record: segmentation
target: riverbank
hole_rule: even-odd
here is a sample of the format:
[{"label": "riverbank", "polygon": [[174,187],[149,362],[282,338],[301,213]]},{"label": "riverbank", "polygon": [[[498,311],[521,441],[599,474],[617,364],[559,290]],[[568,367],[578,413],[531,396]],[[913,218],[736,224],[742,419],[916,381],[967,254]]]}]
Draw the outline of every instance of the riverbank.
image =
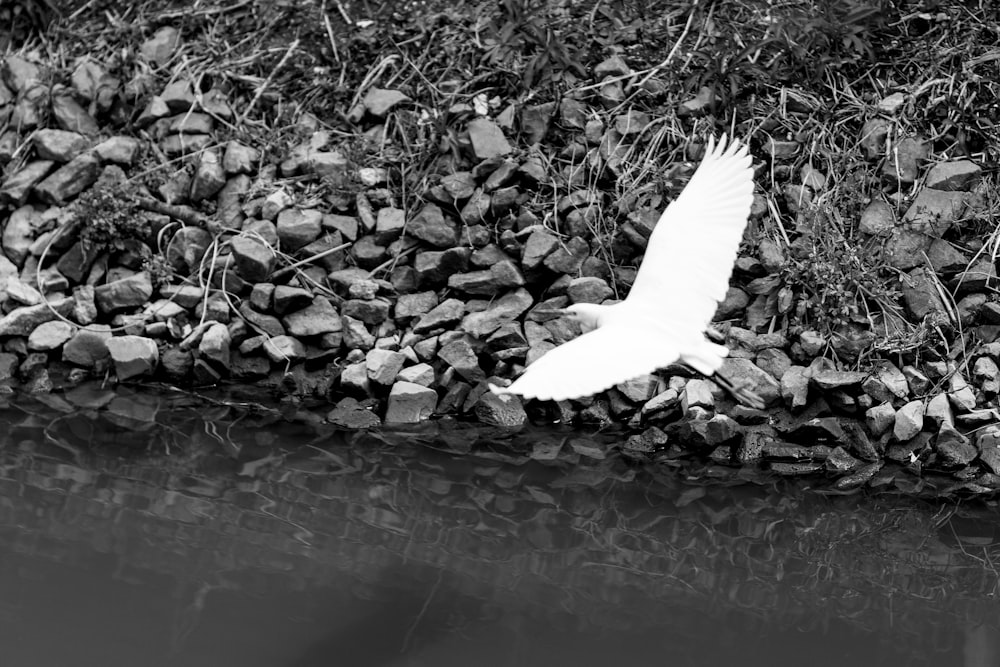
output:
[{"label": "riverbank", "polygon": [[[251,385],[316,406],[326,422],[352,430],[455,417],[510,429],[531,421],[622,428],[622,451],[633,460],[667,462],[692,457],[725,466],[834,478],[837,491],[948,479],[947,494],[990,494],[1000,486],[1000,306],[996,302],[995,175],[988,169],[998,144],[989,119],[995,83],[985,74],[990,16],[912,13],[890,23],[860,10],[813,25],[805,15],[768,15],[752,5],[665,12],[654,19],[595,11],[587,24],[574,24],[579,8],[550,5],[546,21],[518,13],[516,3],[461,13],[406,4],[363,19],[358,8],[272,8],[246,4],[184,13],[134,6],[110,25],[85,4],[38,31],[32,26],[0,63],[2,291],[0,381],[9,392],[57,393],[86,380],[165,383],[190,390],[224,384]],[[690,175],[708,137],[727,130],[748,140],[754,157],[757,194],[729,294],[716,315],[717,335],[733,350],[725,371],[753,385],[769,407],[761,412],[733,404],[708,381],[667,372],[636,379],[585,401],[524,404],[486,391],[486,380],[502,381],[579,331],[541,312],[576,302],[600,302],[626,295],[653,224]],[[963,80],[939,77],[942,51],[924,53],[919,44],[946,38]],[[757,49],[736,51],[726,38],[740,24]],[[604,455],[580,441],[579,456]],[[665,55],[650,45],[678,47]]]}]

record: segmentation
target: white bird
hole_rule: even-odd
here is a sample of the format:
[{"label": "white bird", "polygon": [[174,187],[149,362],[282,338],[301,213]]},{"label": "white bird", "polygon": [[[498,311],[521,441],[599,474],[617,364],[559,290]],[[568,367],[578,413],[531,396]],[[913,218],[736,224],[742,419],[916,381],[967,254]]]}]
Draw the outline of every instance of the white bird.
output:
[{"label": "white bird", "polygon": [[495,395],[518,394],[526,398],[558,400],[587,396],[679,361],[707,376],[748,404],[763,408],[760,399],[750,391],[717,374],[729,349],[704,337],[719,302],[724,298],[753,200],[752,160],[745,145],[734,139],[727,147],[725,134],[717,146],[711,137],[703,159],[683,191],[665,210],[650,235],[645,254],[627,299],[612,305],[576,303],[561,311],[581,324],[582,335],[542,355],[510,387],[489,386]]}]

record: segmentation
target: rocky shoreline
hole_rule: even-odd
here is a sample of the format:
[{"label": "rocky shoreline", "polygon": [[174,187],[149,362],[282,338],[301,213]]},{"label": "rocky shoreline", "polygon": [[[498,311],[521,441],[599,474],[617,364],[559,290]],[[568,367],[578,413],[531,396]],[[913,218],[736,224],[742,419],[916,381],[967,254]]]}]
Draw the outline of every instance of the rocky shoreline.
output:
[{"label": "rocky shoreline", "polygon": [[[723,465],[764,466],[782,475],[826,474],[838,490],[885,486],[901,474],[938,473],[955,493],[981,494],[1000,489],[1000,304],[995,300],[996,266],[990,244],[970,231],[983,202],[981,168],[969,159],[925,164],[927,149],[919,137],[898,137],[893,96],[880,100],[859,132],[858,150],[881,174],[850,220],[823,199],[833,176],[802,162],[803,141],[769,135],[766,125],[751,140],[757,169],[781,174],[782,190],[757,194],[751,224],[729,295],[717,314],[717,331],[732,351],[725,372],[754,386],[769,406],[764,412],[732,404],[711,382],[668,372],[636,379],[585,401],[528,404],[488,392],[486,381],[503,382],[546,351],[578,334],[569,322],[542,313],[574,302],[600,302],[626,294],[650,230],[670,197],[646,188],[616,202],[614,186],[644,148],[664,141],[648,113],[606,111],[632,72],[620,57],[609,58],[593,70],[594,90],[556,103],[499,107],[482,98],[443,111],[452,130],[453,169],[430,175],[416,207],[404,205],[399,165],[373,166],[358,157],[354,140],[385,147],[397,129],[432,123],[431,114],[401,91],[371,87],[345,115],[359,130],[350,141],[303,114],[284,153],[274,156],[238,137],[248,111],[238,114],[225,91],[178,78],[157,87],[149,77],[120,82],[100,63],[83,59],[61,72],[22,53],[0,61],[0,215],[3,252],[0,256],[0,387],[9,392],[50,393],[93,378],[123,382],[161,381],[189,389],[233,382],[268,387],[278,395],[328,400],[324,415],[331,424],[353,429],[412,424],[449,415],[514,428],[530,419],[626,428],[625,455],[644,461],[699,456]],[[808,326],[809,314],[848,303],[830,290],[854,270],[852,289],[878,290],[880,310],[862,317],[847,310],[826,328]],[[176,49],[177,32],[165,27],[143,46],[141,57],[154,66]],[[667,176],[676,195],[694,164],[681,163]],[[669,112],[697,118],[705,112],[696,98]],[[762,221],[778,215],[796,225],[768,235]],[[865,252],[885,259],[884,272],[875,272]],[[570,166],[556,171],[546,157],[556,153]],[[702,146],[690,143],[687,158],[695,160]]]}]

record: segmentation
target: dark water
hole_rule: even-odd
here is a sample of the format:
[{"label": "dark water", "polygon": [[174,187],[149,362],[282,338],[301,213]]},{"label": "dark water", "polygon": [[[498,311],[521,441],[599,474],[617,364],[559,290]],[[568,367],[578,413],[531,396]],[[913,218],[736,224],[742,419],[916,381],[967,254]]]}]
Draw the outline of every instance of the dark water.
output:
[{"label": "dark water", "polygon": [[708,467],[696,471],[676,465],[650,470],[630,466],[615,453],[616,435],[538,429],[514,434],[452,425],[389,433],[344,433],[322,425],[295,407],[265,410],[186,397],[82,389],[44,403],[20,401],[0,410],[0,665],[10,667],[152,665],[214,666],[563,665],[999,665],[1000,524],[994,505],[907,501],[890,495],[826,496],[794,486]]}]

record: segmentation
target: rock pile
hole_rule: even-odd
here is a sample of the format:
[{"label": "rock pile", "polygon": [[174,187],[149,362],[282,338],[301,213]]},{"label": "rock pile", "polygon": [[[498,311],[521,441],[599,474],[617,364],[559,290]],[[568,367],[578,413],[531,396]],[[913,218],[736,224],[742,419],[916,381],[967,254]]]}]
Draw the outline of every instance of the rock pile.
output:
[{"label": "rock pile", "polygon": [[[658,196],[621,203],[622,224],[609,225],[608,195],[584,177],[586,171],[624,178],[651,119],[639,110],[610,116],[580,98],[485,114],[461,105],[451,109],[463,166],[433,179],[417,206],[402,206],[391,169],[361,165],[314,118],[302,118],[299,142],[274,161],[257,147],[227,137],[239,119],[225,90],[200,90],[182,78],[156,91],[115,80],[98,62],[79,61],[63,85],[44,64],[10,55],[0,64],[0,201],[2,213],[0,379],[5,387],[37,392],[90,376],[162,380],[193,387],[232,381],[265,384],[281,392],[331,400],[330,422],[353,428],[416,422],[441,414],[473,415],[487,424],[518,425],[528,418],[519,400],[486,392],[486,379],[508,377],[579,331],[544,311],[571,303],[608,301],[625,293],[664,201]],[[720,463],[768,460],[775,469],[792,474],[829,470],[843,475],[843,485],[875,484],[884,461],[946,469],[965,485],[995,488],[1000,465],[1000,418],[992,403],[1000,389],[1000,310],[989,291],[997,279],[992,255],[954,241],[975,202],[980,168],[967,160],[936,164],[911,201],[899,194],[867,203],[857,223],[860,237],[883,244],[887,263],[900,275],[898,309],[859,323],[855,317],[826,332],[798,325],[808,308],[791,272],[826,233],[814,202],[824,194],[830,176],[810,167],[792,170],[800,144],[771,138],[763,146],[783,182],[783,204],[800,226],[790,246],[755,237],[716,319],[733,353],[725,370],[756,387],[771,409],[768,413],[722,404],[714,384],[680,375],[640,377],[583,402],[528,406],[542,416],[600,424],[625,423],[634,433],[625,447],[636,457],[701,449]],[[978,337],[965,364],[913,351],[868,364],[876,327],[939,329],[951,319]],[[899,192],[919,178],[926,152],[916,137],[886,148],[891,120],[879,115],[862,130],[861,144],[872,160],[884,159],[883,179]],[[372,88],[347,115],[371,138],[382,141],[388,117],[407,124],[424,122],[401,91]],[[616,57],[598,67],[599,99],[620,99],[628,65]],[[151,63],[176,46],[176,34],[166,27],[141,49]],[[552,171],[541,146],[549,140],[567,167]],[[310,198],[301,184],[319,184],[334,196]],[[697,99],[684,103],[681,116],[706,113]],[[764,197],[756,198],[753,220],[769,214]],[[551,218],[539,216],[538,196],[548,199]],[[515,119],[525,148],[515,148]]]}]

